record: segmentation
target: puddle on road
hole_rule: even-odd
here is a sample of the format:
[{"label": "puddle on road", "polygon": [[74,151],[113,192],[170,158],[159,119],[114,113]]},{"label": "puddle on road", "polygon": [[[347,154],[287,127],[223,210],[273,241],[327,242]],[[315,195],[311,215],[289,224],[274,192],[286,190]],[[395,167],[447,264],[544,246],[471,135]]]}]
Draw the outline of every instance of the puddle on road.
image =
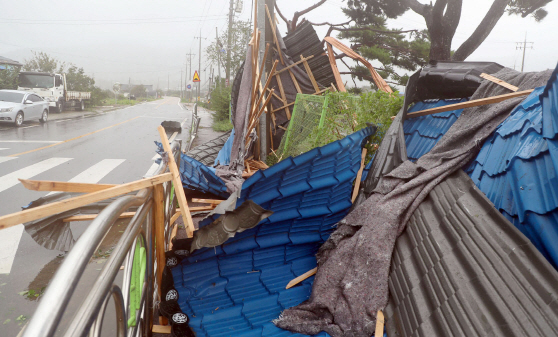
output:
[{"label": "puddle on road", "polygon": [[[28,322],[41,300],[41,297],[61,264],[63,263],[67,253],[63,251],[44,248],[45,242],[49,241],[51,246],[57,246],[55,242],[47,240],[34,232],[33,236],[24,230],[10,274],[0,274],[0,327],[2,336],[17,336],[21,330]],[[121,236],[130,219],[125,219],[117,221],[105,237],[87,266],[75,292],[72,300],[68,306],[68,310],[71,314],[64,316],[60,325],[62,329],[67,328],[69,321],[85,297],[78,295],[90,289]],[[91,221],[72,222],[68,227],[69,234],[77,240],[87,228]],[[102,329],[107,332],[115,330],[115,320],[108,316],[115,312],[109,307]],[[68,233],[64,235],[53,236],[60,240],[67,240]],[[63,232],[59,231],[50,231],[50,234]],[[33,238],[34,236],[43,246],[38,244]]]}]

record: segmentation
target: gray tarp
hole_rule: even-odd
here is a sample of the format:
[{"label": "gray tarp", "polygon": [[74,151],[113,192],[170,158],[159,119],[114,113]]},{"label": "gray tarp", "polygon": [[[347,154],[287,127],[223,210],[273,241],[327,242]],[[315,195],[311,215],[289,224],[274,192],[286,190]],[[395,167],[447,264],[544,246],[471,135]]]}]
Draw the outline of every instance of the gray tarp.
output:
[{"label": "gray tarp", "polygon": [[[392,253],[396,239],[403,231],[410,217],[434,187],[451,174],[462,167],[475,157],[484,141],[525,97],[520,97],[494,104],[465,109],[456,122],[431,151],[423,156],[415,163],[407,161],[382,178],[373,194],[339,223],[339,227],[324,244],[318,253],[318,271],[313,285],[312,294],[309,300],[296,307],[285,310],[275,324],[283,329],[312,335],[324,330],[333,336],[356,336],[369,337],[374,333],[377,310],[383,309],[388,301],[388,279]],[[510,69],[504,69],[493,75],[524,90],[544,85],[552,71],[537,73],[519,73]],[[486,80],[471,98],[476,99],[509,93],[511,91]]]}]

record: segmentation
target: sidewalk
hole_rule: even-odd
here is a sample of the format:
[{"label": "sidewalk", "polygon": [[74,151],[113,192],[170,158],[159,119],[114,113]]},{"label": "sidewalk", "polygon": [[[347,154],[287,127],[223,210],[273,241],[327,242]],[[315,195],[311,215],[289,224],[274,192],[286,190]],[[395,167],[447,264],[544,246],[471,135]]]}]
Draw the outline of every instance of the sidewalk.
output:
[{"label": "sidewalk", "polygon": [[97,115],[104,114],[113,111],[131,106],[132,105],[122,105],[118,106],[98,106],[91,109],[93,110],[76,111],[72,108],[61,113],[56,113],[50,112],[48,116],[48,120],[51,121],[65,119],[70,119],[87,117]]}]

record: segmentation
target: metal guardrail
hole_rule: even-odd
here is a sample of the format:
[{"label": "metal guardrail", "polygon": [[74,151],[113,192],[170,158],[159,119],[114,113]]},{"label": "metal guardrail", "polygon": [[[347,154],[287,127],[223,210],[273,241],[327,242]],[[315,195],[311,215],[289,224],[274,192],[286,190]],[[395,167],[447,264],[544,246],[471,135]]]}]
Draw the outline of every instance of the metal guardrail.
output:
[{"label": "metal guardrail", "polygon": [[[23,332],[23,337],[52,337],[58,329],[63,316],[87,265],[105,236],[123,212],[134,206],[138,208],[101,271],[89,293],[83,295],[84,299],[63,336],[100,336],[106,308],[112,296],[116,306],[117,336],[150,336],[152,319],[157,287],[155,275],[157,266],[154,262],[153,203],[153,187],[138,191],[136,195],[123,196],[112,202],[96,217],[77,241],[54,276],[29,323]],[[169,235],[168,231],[170,218],[174,210],[174,199],[171,195],[171,182],[163,183],[164,192],[165,236],[167,245]],[[175,141],[170,145],[177,160],[180,153],[180,143]],[[124,265],[122,286],[116,285],[115,280],[122,265]],[[162,161],[154,175],[160,174],[167,170],[167,165]],[[138,295],[138,283],[142,292]]]},{"label": "metal guardrail", "polygon": [[192,146],[193,142],[197,136],[199,126],[201,119],[201,117],[199,117],[197,112],[198,108],[198,104],[196,103],[195,102],[192,114],[190,132],[190,139],[188,143],[185,148],[185,152],[188,152],[191,148],[191,144]]}]

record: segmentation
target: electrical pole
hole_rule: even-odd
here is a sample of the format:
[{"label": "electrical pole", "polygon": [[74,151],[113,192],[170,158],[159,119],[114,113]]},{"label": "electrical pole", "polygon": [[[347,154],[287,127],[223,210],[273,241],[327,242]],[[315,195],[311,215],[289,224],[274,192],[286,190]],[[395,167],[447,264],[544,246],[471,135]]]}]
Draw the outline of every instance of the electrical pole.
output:
[{"label": "electrical pole", "polygon": [[168,74],[168,78],[167,91],[167,96],[169,95],[170,83],[170,74]]},{"label": "electrical pole", "polygon": [[[187,56],[189,56],[189,61],[187,62],[189,66],[189,70],[188,72],[188,67],[186,67],[186,71],[188,74],[185,79],[185,87],[186,87],[188,80],[188,79],[192,79],[191,66],[192,63],[191,60],[192,55],[196,55],[191,53],[191,49],[189,54],[188,52],[186,55]],[[192,96],[190,95],[192,94],[188,95],[187,96]],[[186,97],[186,95],[184,96]],[[189,98],[191,97],[187,97]],[[186,89],[185,90],[186,92]],[[191,94],[191,91],[190,92]]]},{"label": "electrical pole", "polygon": [[216,26],[216,41],[218,48],[218,55],[217,53],[218,59],[218,63],[217,67],[218,69],[219,83],[218,81],[217,85],[220,85],[221,78],[221,74],[220,69],[221,65],[220,59],[221,47],[222,47],[218,37],[218,30]]},{"label": "electrical pole", "polygon": [[527,47],[526,46],[528,43],[531,44],[530,48],[533,49],[533,42],[527,42],[526,39],[527,33],[525,33],[525,37],[523,42],[515,42],[519,45],[515,47],[517,48],[515,49],[523,49],[522,63],[521,67],[521,71],[522,73],[524,69],[525,53]]},{"label": "electrical pole", "polygon": [[228,33],[227,44],[227,55],[226,76],[226,84],[230,79],[231,57],[231,42],[232,38],[233,20],[234,0],[230,0],[229,17]]},{"label": "electrical pole", "polygon": [[182,100],[183,95],[182,84],[182,71],[181,69],[181,73],[180,88],[180,97]]},{"label": "electrical pole", "polygon": [[[197,73],[201,76],[201,38],[201,30],[200,28],[199,45],[199,53],[198,57],[199,61],[199,67],[198,69],[199,73]],[[198,94],[196,98],[197,103],[198,102],[201,92],[201,79],[200,77],[200,82],[198,82]]]}]

